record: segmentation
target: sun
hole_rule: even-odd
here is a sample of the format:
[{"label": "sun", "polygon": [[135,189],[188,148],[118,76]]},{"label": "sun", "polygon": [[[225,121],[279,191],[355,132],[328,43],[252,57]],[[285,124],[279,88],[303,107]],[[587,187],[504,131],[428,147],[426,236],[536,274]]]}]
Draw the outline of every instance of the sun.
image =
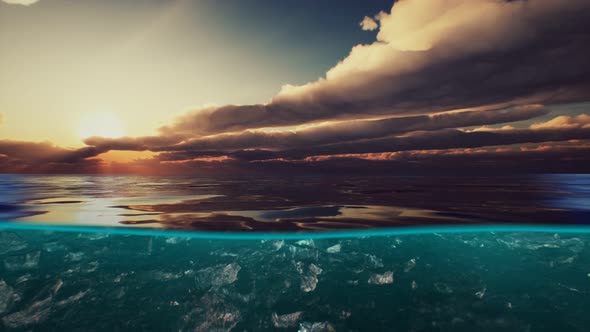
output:
[{"label": "sun", "polygon": [[115,138],[124,136],[124,127],[118,116],[112,113],[88,113],[81,116],[78,132],[80,137],[83,139],[94,136],[110,138]]}]

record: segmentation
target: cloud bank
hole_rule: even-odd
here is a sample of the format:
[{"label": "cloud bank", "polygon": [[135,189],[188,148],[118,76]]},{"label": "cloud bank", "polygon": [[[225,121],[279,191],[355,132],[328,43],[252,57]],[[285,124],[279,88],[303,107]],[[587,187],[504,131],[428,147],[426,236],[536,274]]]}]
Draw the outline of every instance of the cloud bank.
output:
[{"label": "cloud bank", "polygon": [[417,113],[429,113],[528,99],[533,103],[585,100],[589,86],[585,78],[590,72],[590,64],[585,59],[590,50],[590,37],[587,33],[590,3],[583,0],[560,2],[545,0],[503,2],[494,0],[461,0],[424,2],[413,0],[395,2],[390,14],[384,13],[379,16],[381,25],[374,44],[355,46],[348,56],[327,72],[325,78],[300,86],[285,86],[273,100],[266,104],[254,105],[211,107],[200,109],[186,115],[164,130],[173,132],[184,131],[202,135],[260,127],[285,126],[335,119],[349,119]]}]

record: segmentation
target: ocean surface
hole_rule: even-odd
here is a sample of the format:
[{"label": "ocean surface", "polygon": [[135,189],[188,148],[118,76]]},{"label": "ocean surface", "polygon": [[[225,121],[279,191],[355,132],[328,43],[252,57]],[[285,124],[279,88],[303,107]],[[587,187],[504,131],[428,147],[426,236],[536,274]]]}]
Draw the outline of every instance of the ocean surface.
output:
[{"label": "ocean surface", "polygon": [[0,176],[0,331],[497,331],[590,331],[590,175],[540,175],[501,177],[323,177],[209,178],[114,176]]},{"label": "ocean surface", "polygon": [[543,175],[490,177],[398,176],[353,177],[335,176],[313,177],[221,177],[197,178],[185,176],[42,176],[0,175],[0,220],[13,223],[56,224],[75,226],[108,226],[227,231],[306,231],[437,225],[508,224],[590,224],[590,175]]}]

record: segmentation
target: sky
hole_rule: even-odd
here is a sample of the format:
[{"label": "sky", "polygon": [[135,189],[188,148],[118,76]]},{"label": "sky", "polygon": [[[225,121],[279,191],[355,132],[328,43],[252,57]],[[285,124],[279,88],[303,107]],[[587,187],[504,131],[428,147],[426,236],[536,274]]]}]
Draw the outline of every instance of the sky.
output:
[{"label": "sky", "polygon": [[157,174],[235,172],[381,171],[387,173],[452,171],[585,172],[589,171],[590,128],[590,3],[585,0],[515,0],[286,1],[92,0],[0,0],[0,173],[126,173]]},{"label": "sky", "polygon": [[106,122],[115,123],[114,114],[123,128],[112,133],[134,136],[155,134],[157,129],[185,111],[209,104],[243,104],[265,102],[278,92],[283,84],[300,84],[317,79],[336,61],[346,55],[351,45],[370,41],[375,35],[358,29],[359,15],[376,12],[387,7],[388,2],[371,1],[368,5],[357,1],[341,4],[333,13],[334,3],[306,1],[289,4],[275,1],[187,1],[147,0],[137,1],[43,0],[27,6],[0,4],[0,66],[2,73],[0,80],[0,107],[6,126],[1,129],[0,137],[35,141],[46,140],[69,147],[82,147],[81,128],[103,116]]}]

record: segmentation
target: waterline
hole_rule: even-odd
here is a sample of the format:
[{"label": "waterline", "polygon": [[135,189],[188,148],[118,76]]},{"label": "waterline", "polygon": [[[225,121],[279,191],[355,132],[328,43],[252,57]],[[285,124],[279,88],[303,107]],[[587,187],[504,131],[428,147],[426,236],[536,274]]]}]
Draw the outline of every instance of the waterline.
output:
[{"label": "waterline", "polygon": [[405,235],[465,233],[515,232],[538,233],[565,233],[590,234],[590,225],[535,225],[527,224],[507,225],[503,224],[467,225],[454,226],[450,225],[438,226],[406,226],[402,228],[390,228],[324,231],[286,232],[251,232],[229,231],[223,232],[213,231],[176,230],[120,227],[72,226],[38,224],[9,221],[0,221],[0,230],[20,230],[85,233],[101,233],[117,235],[126,235],[156,237],[174,237],[198,239],[227,240],[268,240],[335,239],[392,236]]}]

